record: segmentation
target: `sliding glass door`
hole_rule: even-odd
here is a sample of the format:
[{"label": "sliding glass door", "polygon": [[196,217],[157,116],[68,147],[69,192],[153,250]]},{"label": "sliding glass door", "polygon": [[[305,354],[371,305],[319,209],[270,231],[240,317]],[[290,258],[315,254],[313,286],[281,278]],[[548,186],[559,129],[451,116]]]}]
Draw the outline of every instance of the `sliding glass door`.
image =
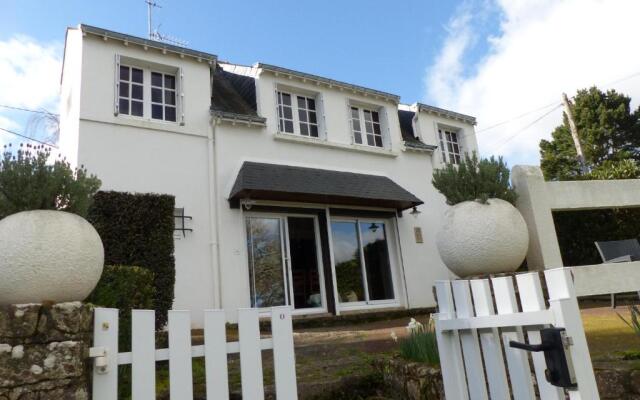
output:
[{"label": "sliding glass door", "polygon": [[320,261],[320,251],[318,243],[317,222],[315,216],[273,215],[250,215],[245,218],[247,239],[248,260],[252,307],[262,308],[283,305],[291,305],[297,310],[312,311],[325,309]]},{"label": "sliding glass door", "polygon": [[368,304],[395,300],[394,288],[389,253],[389,245],[387,235],[387,225],[384,221],[352,219],[344,220],[332,220],[331,226],[337,290],[340,303],[349,303],[353,304],[362,303]]}]

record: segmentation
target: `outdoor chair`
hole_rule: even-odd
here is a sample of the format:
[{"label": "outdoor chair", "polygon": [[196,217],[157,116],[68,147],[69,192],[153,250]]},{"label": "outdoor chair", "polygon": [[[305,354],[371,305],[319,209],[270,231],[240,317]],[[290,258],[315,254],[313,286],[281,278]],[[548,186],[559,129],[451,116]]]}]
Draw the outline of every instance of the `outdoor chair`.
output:
[{"label": "outdoor chair", "polygon": [[[640,261],[640,242],[636,239],[627,239],[629,240],[605,241],[596,241],[595,244],[602,259],[603,263],[616,263],[623,262]],[[611,293],[611,307],[616,308],[615,298],[615,294]],[[640,290],[638,294],[640,298]]]}]

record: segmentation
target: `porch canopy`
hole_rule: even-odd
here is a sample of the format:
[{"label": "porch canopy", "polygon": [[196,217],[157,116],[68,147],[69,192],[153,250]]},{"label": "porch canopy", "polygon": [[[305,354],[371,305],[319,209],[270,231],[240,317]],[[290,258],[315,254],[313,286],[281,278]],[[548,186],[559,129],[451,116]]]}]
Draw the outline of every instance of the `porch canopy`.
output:
[{"label": "porch canopy", "polygon": [[422,201],[387,177],[381,176],[293,166],[275,164],[251,162],[244,162],[239,172],[229,196],[229,201],[232,208],[238,208],[242,199],[280,201],[389,208],[396,209],[398,212],[422,204]]}]

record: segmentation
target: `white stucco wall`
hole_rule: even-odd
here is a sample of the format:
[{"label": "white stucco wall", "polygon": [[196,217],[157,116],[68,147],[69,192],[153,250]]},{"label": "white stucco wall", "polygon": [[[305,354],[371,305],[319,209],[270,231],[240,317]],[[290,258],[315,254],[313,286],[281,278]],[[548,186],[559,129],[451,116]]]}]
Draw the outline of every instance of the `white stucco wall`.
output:
[{"label": "white stucco wall", "polygon": [[[192,309],[194,326],[202,326],[202,310],[214,307],[217,281],[215,276],[216,248],[219,249],[222,306],[233,321],[237,307],[246,307],[250,305],[246,241],[240,209],[230,209],[227,197],[243,161],[256,161],[382,175],[387,176],[425,202],[416,218],[405,212],[403,217],[397,219],[400,242],[393,250],[397,296],[402,306],[406,306],[404,287],[406,281],[409,307],[426,307],[435,305],[431,288],[434,281],[452,276],[439,258],[435,236],[446,208],[444,199],[430,184],[433,167],[441,167],[440,161],[427,152],[405,151],[401,136],[396,104],[382,99],[283,77],[267,71],[258,72],[257,89],[259,114],[267,118],[267,127],[221,122],[210,123],[210,65],[189,57],[180,57],[110,39],[106,40],[71,29],[67,43],[63,79],[63,92],[77,93],[78,101],[71,96],[69,111],[63,111],[61,142],[67,156],[74,157],[102,180],[104,190],[166,193],[176,196],[176,205],[194,218],[190,225],[193,231],[175,242],[176,270],[175,309]],[[184,74],[185,124],[164,123],[113,115],[115,53],[145,62],[183,68]],[[275,91],[279,84],[319,94],[324,141],[277,134],[276,98]],[[382,108],[383,133],[388,139],[387,148],[380,150],[352,144],[348,103],[352,100]],[[464,132],[464,147],[466,151],[476,148],[472,126],[420,112],[418,125],[423,128],[420,135],[427,144],[435,141],[437,122],[456,127]],[[414,227],[422,228],[424,244],[415,243]],[[216,247],[215,226],[211,222],[217,211],[220,236]],[[211,177],[209,167],[212,160],[217,179]],[[211,152],[209,135],[215,138],[215,150]],[[218,193],[212,203],[209,196],[210,192]]]}]

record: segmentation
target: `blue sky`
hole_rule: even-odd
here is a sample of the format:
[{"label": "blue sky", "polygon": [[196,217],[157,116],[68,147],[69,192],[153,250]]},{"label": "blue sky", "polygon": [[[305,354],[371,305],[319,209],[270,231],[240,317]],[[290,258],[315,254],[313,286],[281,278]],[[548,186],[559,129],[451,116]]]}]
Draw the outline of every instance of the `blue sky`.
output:
[{"label": "blue sky", "polygon": [[[601,86],[640,71],[640,54],[629,51],[624,38],[639,37],[640,29],[633,16],[640,14],[640,2],[633,0],[535,0],[387,1],[380,0],[318,1],[294,0],[200,1],[156,0],[163,8],[154,10],[155,24],[161,24],[160,31],[188,42],[188,47],[217,54],[222,60],[243,64],[260,61],[369,87],[400,95],[404,103],[421,101],[478,117],[477,137],[482,155],[503,154],[510,163],[538,163],[538,144],[561,120],[560,110],[556,109],[533,125],[529,125],[550,110],[543,109],[518,118],[513,117],[558,101],[563,90],[572,95],[576,89],[596,84]],[[0,15],[0,104],[56,110],[58,83],[65,28],[84,23],[144,37],[148,26],[144,0],[70,1],[3,0],[3,11]],[[27,114],[0,109],[0,127],[29,133]],[[640,78],[631,78],[611,86],[640,99]],[[504,121],[509,122],[487,130],[491,126]]]}]

